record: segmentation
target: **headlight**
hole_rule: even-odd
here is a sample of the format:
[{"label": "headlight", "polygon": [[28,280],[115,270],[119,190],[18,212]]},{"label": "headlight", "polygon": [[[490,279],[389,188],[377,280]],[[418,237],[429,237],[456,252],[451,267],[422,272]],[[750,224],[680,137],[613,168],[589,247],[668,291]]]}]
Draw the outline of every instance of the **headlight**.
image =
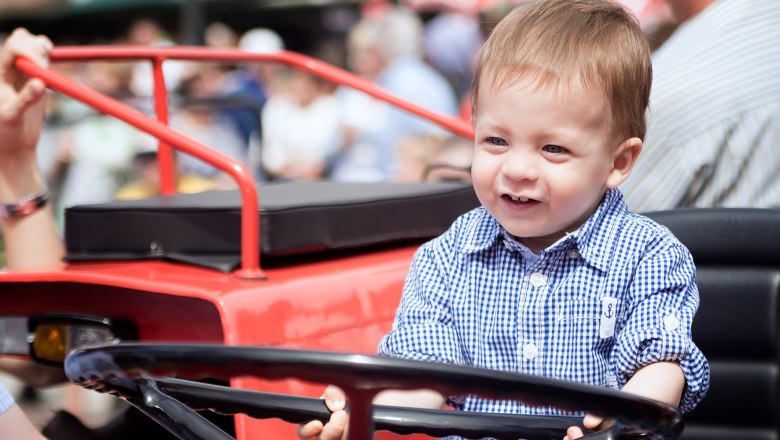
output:
[{"label": "headlight", "polygon": [[37,326],[32,336],[32,353],[34,358],[52,362],[63,362],[67,354],[74,349],[95,345],[119,342],[111,330],[112,329],[96,326],[77,326],[65,324],[42,324]]},{"label": "headlight", "polygon": [[29,330],[28,342],[31,356],[39,362],[50,364],[62,364],[67,354],[76,349],[89,346],[118,343],[122,339],[130,339],[135,337],[134,332],[129,325],[105,318],[79,316],[75,315],[38,315],[29,318],[28,324]]}]

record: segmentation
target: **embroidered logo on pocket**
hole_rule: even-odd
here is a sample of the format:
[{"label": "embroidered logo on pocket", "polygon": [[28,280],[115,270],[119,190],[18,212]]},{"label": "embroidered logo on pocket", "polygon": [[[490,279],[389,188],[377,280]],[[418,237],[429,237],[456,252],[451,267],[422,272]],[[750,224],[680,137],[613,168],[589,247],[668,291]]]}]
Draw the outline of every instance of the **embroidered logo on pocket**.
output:
[{"label": "embroidered logo on pocket", "polygon": [[616,320],[618,299],[613,297],[603,297],[602,300],[599,333],[600,338],[608,338],[614,335]]}]

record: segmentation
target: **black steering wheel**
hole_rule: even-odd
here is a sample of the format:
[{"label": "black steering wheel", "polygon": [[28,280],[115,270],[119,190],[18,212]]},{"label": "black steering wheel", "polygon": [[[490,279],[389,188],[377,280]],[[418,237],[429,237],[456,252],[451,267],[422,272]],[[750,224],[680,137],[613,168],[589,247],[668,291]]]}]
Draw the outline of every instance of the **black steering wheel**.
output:
[{"label": "black steering wheel", "polygon": [[567,426],[579,424],[581,417],[529,416],[483,414],[438,410],[426,410],[376,406],[372,409],[371,401],[378,392],[387,389],[433,389],[445,395],[475,394],[490,398],[519,400],[529,404],[553,406],[568,410],[608,415],[610,428],[586,435],[586,439],[676,438],[682,430],[682,418],[678,409],[673,406],[610,389],[530,375],[435,363],[343,353],[258,347],[191,344],[148,344],[130,343],[93,347],[74,351],[65,360],[65,372],[70,380],[84,387],[116,395],[126,400],[183,440],[233,439],[194,411],[208,409],[224,414],[245,414],[258,418],[277,418],[294,423],[317,419],[326,421],[330,414],[322,400],[257,392],[195,382],[191,380],[214,379],[227,381],[232,377],[252,375],[269,379],[297,378],[312,382],[337,385],[345,391],[350,401],[349,433],[352,440],[372,439],[374,428],[404,434],[416,432],[434,436],[457,435],[470,438],[492,437],[499,439],[562,439]]}]

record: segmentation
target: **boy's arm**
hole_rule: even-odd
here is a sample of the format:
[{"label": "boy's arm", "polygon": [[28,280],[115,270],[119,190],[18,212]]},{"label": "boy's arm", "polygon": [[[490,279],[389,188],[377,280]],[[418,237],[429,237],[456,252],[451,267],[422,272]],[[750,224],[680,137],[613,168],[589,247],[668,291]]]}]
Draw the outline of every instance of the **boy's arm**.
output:
[{"label": "boy's arm", "polygon": [[649,398],[666,403],[674,406],[678,406],[685,386],[685,380],[682,369],[678,362],[655,362],[639,369],[623,388],[622,391]]},{"label": "boy's arm", "polygon": [[415,408],[438,409],[442,408],[446,400],[440,393],[432,390],[426,389],[422,390],[401,391],[397,390],[388,390],[380,392],[373,401],[374,405],[397,406]]},{"label": "boy's arm", "polygon": [[636,390],[637,385],[645,384],[645,375],[649,372],[637,373],[650,365],[650,373],[661,367],[653,364],[671,363],[682,371],[684,378],[681,386],[677,377],[662,378],[661,383],[678,386],[681,391],[678,403],[676,393],[669,401],[663,393],[659,396],[649,395],[642,385],[635,393],[676,404],[683,413],[691,411],[703,397],[709,386],[709,366],[702,352],[692,340],[691,328],[699,303],[699,295],[695,280],[695,267],[689,251],[676,241],[664,240],[651,247],[652,251],[636,269],[630,295],[634,306],[629,310],[626,322],[615,342],[611,357],[620,387],[628,391]]},{"label": "boy's arm", "polygon": [[[675,406],[679,405],[686,383],[682,368],[677,362],[667,362],[663,361],[647,365],[638,370],[622,389],[622,391],[663,402]],[[583,425],[587,428],[594,429],[602,422],[604,418],[588,414],[583,421]],[[576,439],[584,434],[579,427],[570,427],[564,440]]]}]

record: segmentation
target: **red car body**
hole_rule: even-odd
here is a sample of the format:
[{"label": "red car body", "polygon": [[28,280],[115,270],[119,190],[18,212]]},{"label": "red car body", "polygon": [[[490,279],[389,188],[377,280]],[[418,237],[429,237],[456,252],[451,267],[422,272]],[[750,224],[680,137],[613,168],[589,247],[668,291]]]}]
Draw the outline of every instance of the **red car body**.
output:
[{"label": "red car body", "polygon": [[[160,138],[159,156],[161,168],[162,194],[173,194],[171,146],[207,160],[233,176],[239,184],[242,201],[242,265],[231,274],[185,264],[162,261],[124,261],[68,262],[61,270],[36,272],[0,272],[1,315],[27,316],[62,313],[126,319],[135,323],[139,342],[198,342],[302,348],[373,354],[382,335],[389,331],[412,255],[422,240],[405,241],[398,244],[359,250],[294,257],[268,267],[260,264],[257,196],[255,187],[245,167],[166,128],[167,93],[163,87],[156,87],[156,121],[21,58],[16,65],[27,73],[43,79],[49,87],[81,100],[101,111],[119,118]],[[153,62],[156,84],[163,84],[162,65],[165,59],[193,59],[203,61],[265,61],[280,62],[317,74],[337,83],[349,85],[426,117],[463,136],[472,136],[471,127],[465,121],[441,116],[399,100],[353,75],[304,56],[288,52],[264,55],[190,48],[91,47],[87,48],[57,48],[52,55],[53,61],[128,60],[147,59]],[[284,422],[235,416],[237,439],[294,438],[294,427]],[[233,387],[318,397],[323,389],[323,384],[308,384],[294,380],[273,382],[236,377],[230,382]]]}]

